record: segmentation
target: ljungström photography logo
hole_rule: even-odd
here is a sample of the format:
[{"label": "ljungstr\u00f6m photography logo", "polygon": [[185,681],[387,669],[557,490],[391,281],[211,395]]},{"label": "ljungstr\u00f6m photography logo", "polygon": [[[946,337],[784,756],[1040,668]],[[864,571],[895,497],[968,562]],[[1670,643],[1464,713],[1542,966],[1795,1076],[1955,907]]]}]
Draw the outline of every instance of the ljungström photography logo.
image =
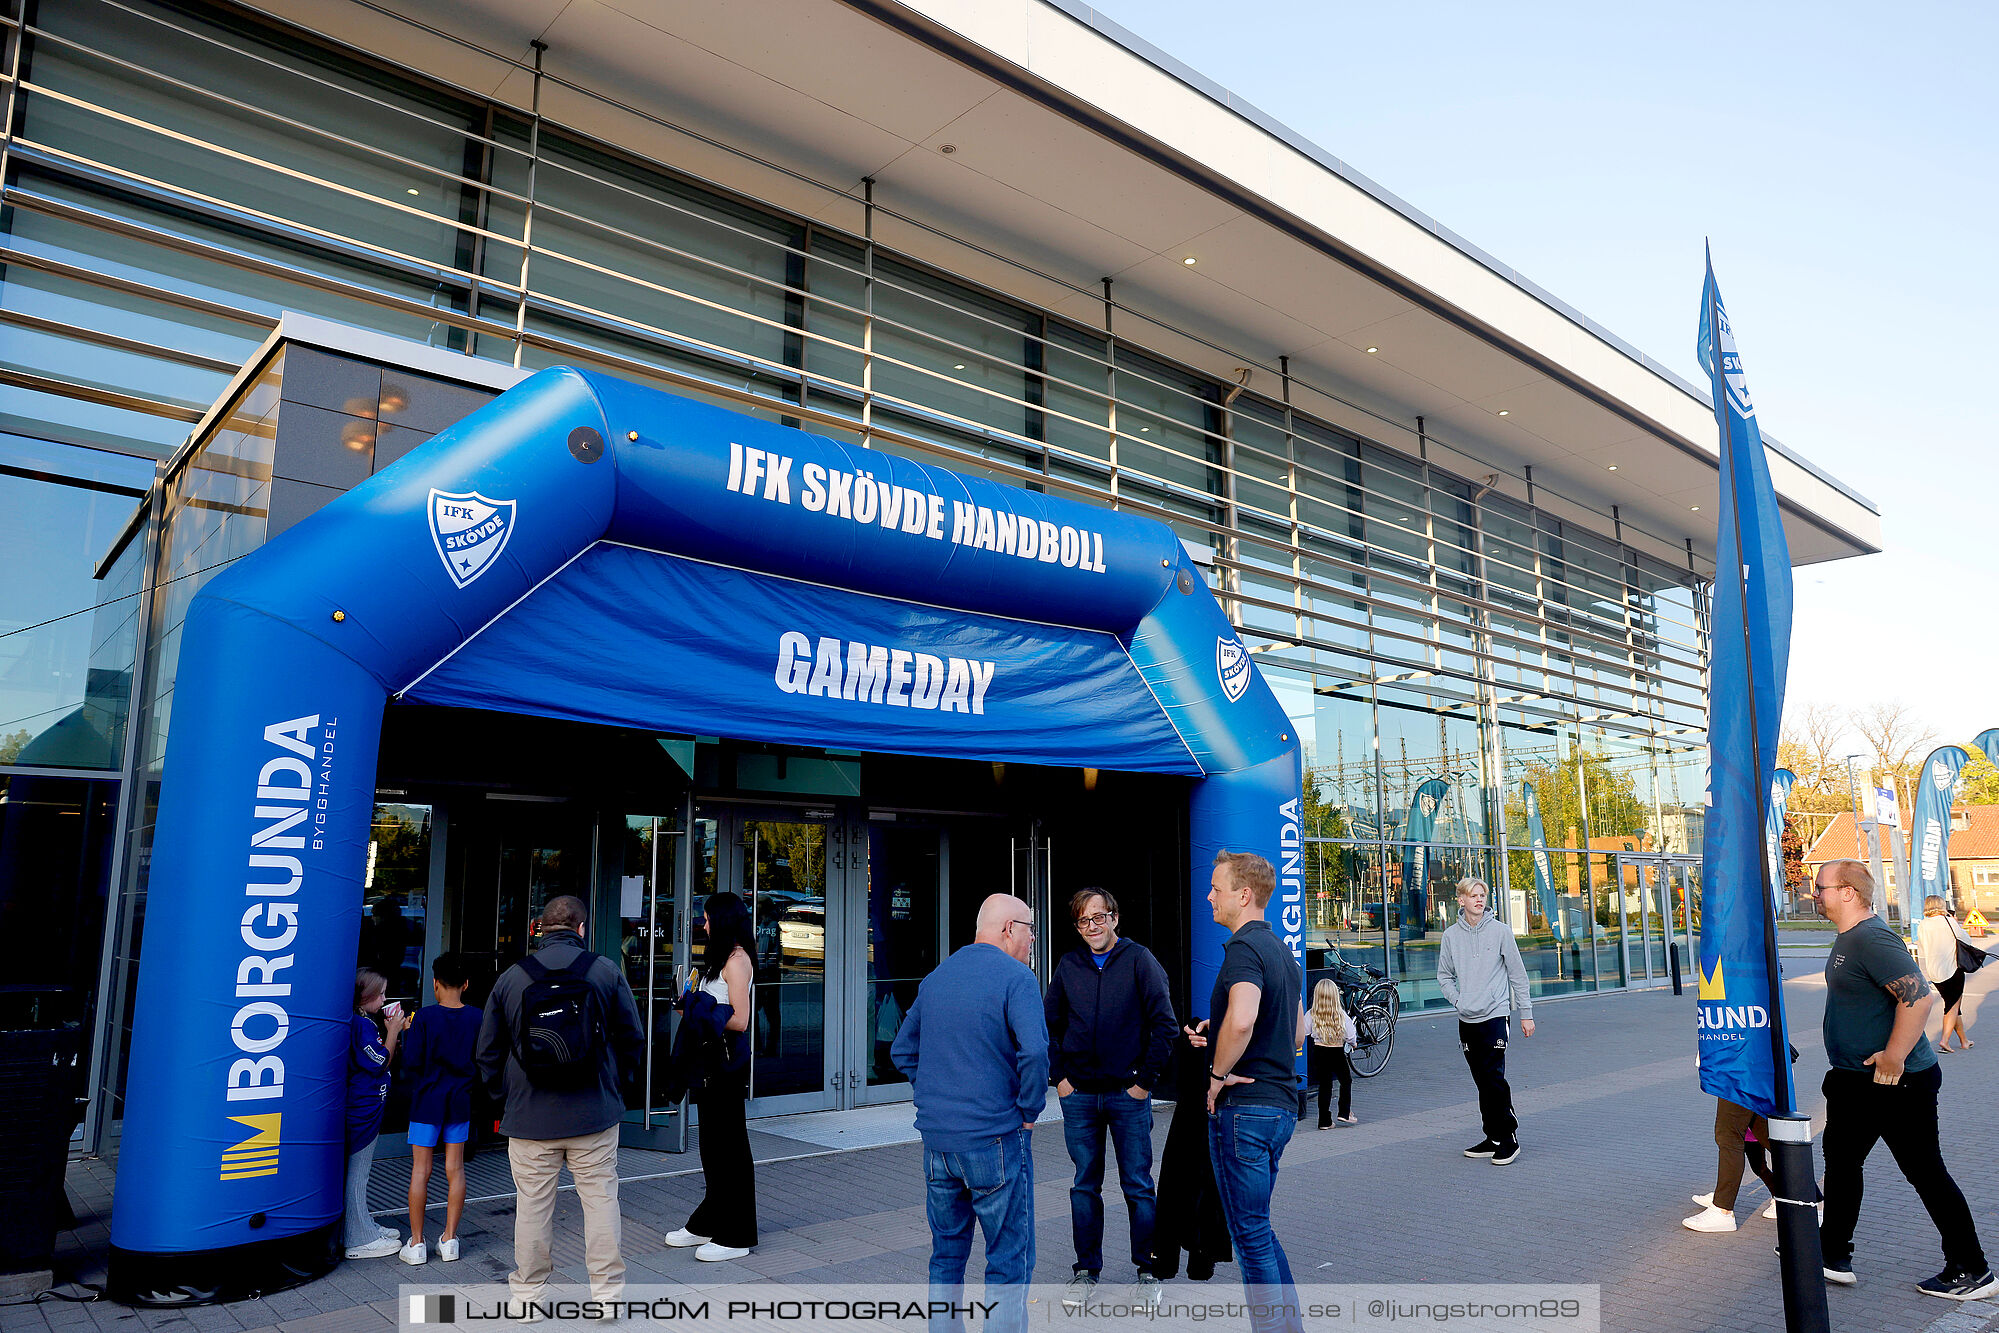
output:
[{"label": "ljungstr\u00f6m photography logo", "polygon": [[1079,1302],[1057,1283],[988,1288],[974,1278],[957,1288],[907,1284],[821,1284],[739,1281],[702,1285],[627,1285],[613,1298],[599,1299],[584,1287],[549,1287],[531,1301],[516,1299],[504,1283],[431,1288],[403,1286],[399,1303],[401,1329],[505,1329],[525,1323],[538,1329],[669,1329],[676,1333],[766,1333],[773,1329],[865,1328],[914,1332],[953,1327],[979,1333],[1045,1328],[1068,1330],[1238,1330],[1270,1318],[1294,1318],[1305,1329],[1405,1333],[1408,1329],[1479,1330],[1483,1333],[1600,1333],[1600,1287],[1591,1284],[1321,1284],[1247,1291],[1235,1281],[1171,1281],[1149,1294],[1132,1285],[1106,1280]]}]

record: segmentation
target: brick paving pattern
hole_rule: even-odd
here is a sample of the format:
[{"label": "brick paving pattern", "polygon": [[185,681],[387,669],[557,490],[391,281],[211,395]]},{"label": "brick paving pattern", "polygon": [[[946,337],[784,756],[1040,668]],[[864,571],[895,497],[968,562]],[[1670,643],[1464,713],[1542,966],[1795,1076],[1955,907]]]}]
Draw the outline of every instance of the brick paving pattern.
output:
[{"label": "brick paving pattern", "polygon": [[[1716,1237],[1683,1230],[1691,1195],[1713,1186],[1712,1100],[1699,1091],[1693,1064],[1693,998],[1659,990],[1541,1005],[1536,1038],[1515,1037],[1509,1059],[1524,1152],[1505,1169],[1459,1155],[1478,1134],[1476,1101],[1448,1018],[1406,1017],[1387,1073],[1355,1084],[1356,1125],[1319,1133],[1303,1121],[1285,1158],[1273,1214],[1300,1282],[1552,1282],[1601,1284],[1604,1330],[1770,1330],[1784,1327],[1772,1223],[1753,1216],[1768,1198],[1752,1177],[1738,1206],[1741,1230]],[[900,1144],[775,1163],[758,1169],[761,1247],[737,1265],[697,1265],[690,1252],[663,1250],[661,1236],[683,1222],[702,1190],[693,1158],[668,1158],[690,1174],[625,1183],[622,1194],[630,1282],[924,1282],[928,1250],[919,1146]],[[136,1311],[102,1302],[0,1308],[7,1333],[282,1330],[291,1333],[392,1329],[396,1288],[414,1278],[502,1282],[511,1265],[512,1202],[504,1199],[467,1208],[462,1263],[413,1271],[392,1259],[347,1263],[323,1281],[256,1301],[185,1311]],[[1911,1284],[1942,1267],[1936,1234],[1883,1148],[1871,1160],[1855,1259],[1860,1285],[1828,1292],[1834,1329],[1999,1333],[1999,1303],[1956,1305],[1919,1295]],[[1992,1106],[1999,1091],[1999,1034],[1970,1054],[1944,1056],[1944,1144],[1990,1252],[1999,1257],[1999,1174],[1992,1171]],[[1070,1266],[1067,1160],[1058,1126],[1036,1130],[1038,1283],[1066,1282]],[[1787,995],[1806,1106],[1820,1110],[1822,984],[1816,960],[1787,947]],[[64,1274],[101,1282],[108,1172],[82,1162],[70,1174],[80,1222],[57,1257]],[[570,1281],[582,1280],[580,1213],[568,1191],[557,1206],[555,1262]],[[1124,1281],[1124,1219],[1113,1172],[1106,1188],[1106,1282]],[[1999,980],[1995,967],[1972,979],[1965,997],[1975,1036],[1978,1008]],[[1238,1290],[1236,1267],[1226,1265],[1207,1290]]]}]

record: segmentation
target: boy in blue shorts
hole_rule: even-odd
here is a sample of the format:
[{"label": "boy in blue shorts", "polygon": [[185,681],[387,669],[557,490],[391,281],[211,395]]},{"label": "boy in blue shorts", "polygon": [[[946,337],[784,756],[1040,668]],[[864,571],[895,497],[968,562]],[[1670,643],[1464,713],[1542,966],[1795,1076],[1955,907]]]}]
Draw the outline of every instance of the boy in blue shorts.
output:
[{"label": "boy in blue shorts", "polygon": [[465,1200],[464,1153],[470,1131],[475,1049],[483,1013],[463,1003],[470,973],[464,956],[454,952],[442,955],[432,964],[434,1004],[419,1010],[403,1040],[404,1059],[411,1086],[409,1141],[413,1155],[409,1192],[410,1238],[398,1255],[406,1264],[421,1265],[429,1258],[423,1237],[428,1183],[437,1146],[443,1144],[448,1190],[446,1221],[437,1246],[438,1259],[448,1262],[460,1258],[457,1230]]}]

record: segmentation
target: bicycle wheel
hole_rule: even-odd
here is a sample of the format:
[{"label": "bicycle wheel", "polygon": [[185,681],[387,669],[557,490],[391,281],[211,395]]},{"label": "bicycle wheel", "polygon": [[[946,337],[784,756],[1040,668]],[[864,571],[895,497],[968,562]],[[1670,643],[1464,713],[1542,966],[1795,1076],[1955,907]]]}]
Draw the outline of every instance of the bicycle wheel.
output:
[{"label": "bicycle wheel", "polygon": [[1384,1006],[1370,1004],[1353,1017],[1356,1045],[1350,1056],[1350,1066],[1355,1074],[1363,1078],[1372,1078],[1388,1064],[1394,1040],[1395,1019]]},{"label": "bicycle wheel", "polygon": [[1371,988],[1362,999],[1361,1006],[1377,1005],[1387,1010],[1392,1023],[1398,1020],[1401,1004],[1399,988],[1394,982],[1382,981]]}]

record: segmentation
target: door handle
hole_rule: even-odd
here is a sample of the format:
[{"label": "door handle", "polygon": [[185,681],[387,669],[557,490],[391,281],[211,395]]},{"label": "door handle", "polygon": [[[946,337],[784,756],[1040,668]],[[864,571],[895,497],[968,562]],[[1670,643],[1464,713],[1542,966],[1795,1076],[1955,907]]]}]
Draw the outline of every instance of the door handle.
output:
[{"label": "door handle", "polygon": [[835,1071],[832,1076],[832,1087],[836,1090],[842,1090],[844,1087],[844,1073],[841,1071]]}]

